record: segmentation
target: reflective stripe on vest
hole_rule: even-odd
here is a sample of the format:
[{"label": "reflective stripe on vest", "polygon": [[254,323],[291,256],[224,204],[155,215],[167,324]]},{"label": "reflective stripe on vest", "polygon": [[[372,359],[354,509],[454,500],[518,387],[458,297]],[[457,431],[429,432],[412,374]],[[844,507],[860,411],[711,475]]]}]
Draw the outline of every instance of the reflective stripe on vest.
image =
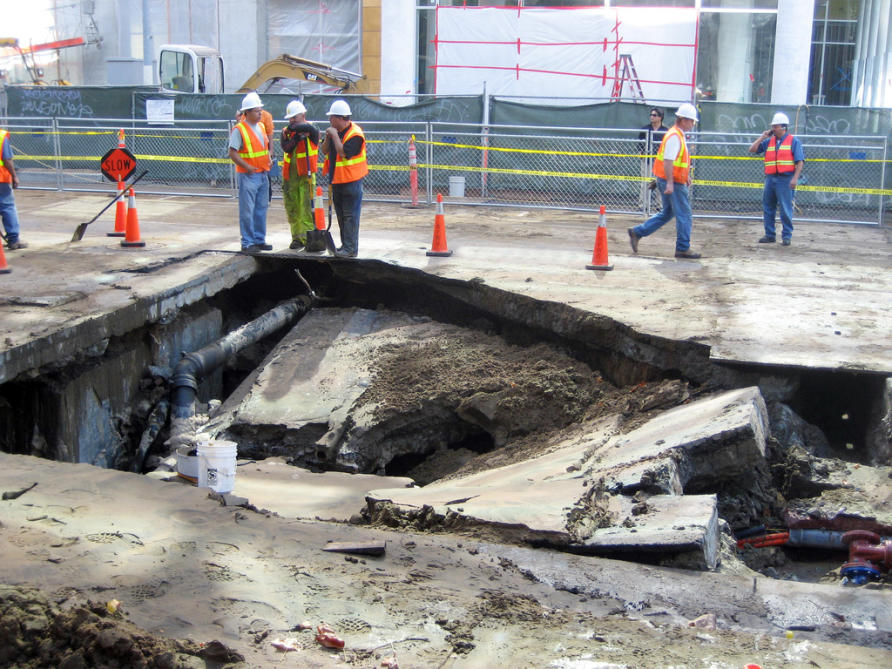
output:
[{"label": "reflective stripe on vest", "polygon": [[0,183],[12,183],[12,175],[6,167],[2,157],[5,144],[9,133],[5,130],[0,130]]},{"label": "reflective stripe on vest", "polygon": [[[352,122],[350,127],[342,140],[342,144],[346,144],[352,137],[358,136],[363,138],[362,146],[359,154],[351,158],[342,158],[339,154],[336,160],[332,184],[349,183],[357,181],[368,175],[368,169],[366,153],[366,144],[364,134],[360,126]],[[323,167],[323,173],[328,174],[329,168],[329,161],[327,155]]]},{"label": "reflective stripe on vest", "polygon": [[656,177],[665,179],[664,162],[664,155],[666,143],[673,135],[678,135],[680,142],[680,148],[678,154],[673,162],[673,182],[678,183],[687,183],[689,175],[689,156],[683,132],[675,124],[664,136],[662,141],[653,166],[653,171]]},{"label": "reflective stripe on vest", "polygon": [[[296,169],[297,176],[307,176],[307,145],[309,145],[310,151],[309,155],[310,159],[310,174],[315,174],[318,167],[318,145],[313,143],[308,137],[304,140],[299,142],[293,153]],[[283,160],[283,178],[288,180],[290,173],[290,164],[292,161],[292,153],[285,153]]]},{"label": "reflective stripe on vest", "polygon": [[[264,135],[258,138],[254,131],[242,122],[235,125],[242,137],[242,148],[238,153],[241,158],[246,162],[262,171],[269,171],[271,167],[267,137]],[[239,165],[236,165],[237,172],[246,173],[248,172]]]},{"label": "reflective stripe on vest", "polygon": [[793,136],[788,133],[783,139],[778,147],[776,143],[776,137],[772,136],[765,151],[764,166],[764,173],[768,175],[793,173],[795,170],[795,163],[793,157],[792,146]]}]

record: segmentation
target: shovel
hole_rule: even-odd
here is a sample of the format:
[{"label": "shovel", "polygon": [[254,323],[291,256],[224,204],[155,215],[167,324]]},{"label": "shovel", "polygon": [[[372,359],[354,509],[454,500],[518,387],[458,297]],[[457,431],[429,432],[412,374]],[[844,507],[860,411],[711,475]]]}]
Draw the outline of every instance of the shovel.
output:
[{"label": "shovel", "polygon": [[337,256],[337,251],[336,246],[331,234],[332,216],[332,186],[329,182],[328,189],[328,221],[327,228],[323,231],[325,240],[326,248],[329,254],[333,256]]},{"label": "shovel", "polygon": [[119,200],[122,196],[148,173],[148,170],[144,170],[141,174],[134,179],[130,184],[121,191],[119,191],[111,201],[94,217],[89,221],[79,224],[74,233],[71,240],[72,242],[81,241],[88,226],[94,222],[107,210]]}]

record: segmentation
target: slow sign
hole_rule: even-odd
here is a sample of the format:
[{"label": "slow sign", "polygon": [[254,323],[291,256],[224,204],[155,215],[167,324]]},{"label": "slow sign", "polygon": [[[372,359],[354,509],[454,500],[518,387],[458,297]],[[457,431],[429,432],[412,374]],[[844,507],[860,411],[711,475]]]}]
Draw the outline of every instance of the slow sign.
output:
[{"label": "slow sign", "polygon": [[112,181],[124,181],[132,175],[136,168],[136,160],[132,153],[126,148],[122,147],[117,147],[110,150],[102,157],[100,165],[102,173],[105,177]]}]

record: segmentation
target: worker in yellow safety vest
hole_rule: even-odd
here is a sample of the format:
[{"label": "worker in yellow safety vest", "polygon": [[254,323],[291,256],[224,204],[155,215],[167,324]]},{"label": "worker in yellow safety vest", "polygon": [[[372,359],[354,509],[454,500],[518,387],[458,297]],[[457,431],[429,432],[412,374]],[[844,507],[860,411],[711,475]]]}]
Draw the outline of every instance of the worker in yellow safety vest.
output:
[{"label": "worker in yellow safety vest", "polygon": [[640,239],[653,233],[674,217],[676,221],[676,233],[675,258],[696,259],[702,256],[690,248],[690,241],[692,226],[692,214],[689,197],[689,189],[691,182],[690,157],[686,141],[685,134],[691,131],[698,118],[696,107],[689,103],[682,103],[675,112],[676,122],[664,135],[653,166],[653,170],[661,196],[662,209],[643,223],[628,230],[632,251],[637,254]]}]

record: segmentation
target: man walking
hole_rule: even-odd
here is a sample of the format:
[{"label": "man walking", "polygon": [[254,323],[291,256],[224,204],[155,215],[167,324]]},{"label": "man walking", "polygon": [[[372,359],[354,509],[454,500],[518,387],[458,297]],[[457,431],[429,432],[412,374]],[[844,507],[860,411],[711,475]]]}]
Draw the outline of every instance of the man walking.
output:
[{"label": "man walking", "polygon": [[335,208],[339,225],[342,245],[337,251],[338,257],[356,257],[358,253],[358,241],[363,188],[363,179],[368,173],[365,138],[361,127],[351,121],[351,109],[345,100],[335,100],[327,113],[330,120],[330,127],[326,129],[321,149],[326,158],[322,169],[330,178],[332,202]]},{"label": "man walking", "polygon": [[13,190],[18,188],[19,181],[13,160],[13,155],[8,131],[0,128],[0,214],[5,232],[7,248],[11,250],[25,249],[28,245],[19,239],[20,230]]},{"label": "man walking", "polygon": [[789,118],[779,111],[771,120],[771,129],[763,132],[749,148],[749,152],[755,154],[764,153],[764,164],[765,182],[762,201],[763,207],[764,236],[759,239],[759,243],[774,243],[776,239],[776,230],[775,217],[779,204],[782,227],[782,245],[790,246],[793,229],[792,214],[794,192],[804,165],[804,153],[800,140],[788,132]]},{"label": "man walking", "polygon": [[661,196],[662,210],[642,224],[628,229],[632,251],[637,254],[640,239],[653,233],[674,217],[676,218],[676,235],[675,258],[696,259],[702,256],[690,249],[690,241],[692,222],[692,213],[689,199],[690,173],[690,159],[684,134],[690,132],[698,119],[696,109],[691,103],[682,103],[675,112],[676,122],[664,135],[653,166],[653,170]]},{"label": "man walking", "polygon": [[292,236],[291,249],[302,250],[306,244],[306,233],[315,227],[312,212],[312,206],[318,160],[319,131],[316,127],[306,121],[306,108],[299,100],[292,100],[286,108],[285,119],[289,124],[282,130],[281,145],[284,153],[282,186],[285,209]]},{"label": "man walking", "polygon": [[244,114],[244,118],[234,128],[229,139],[229,156],[236,166],[239,194],[239,221],[242,251],[252,253],[273,249],[266,242],[266,219],[270,198],[270,184],[269,175],[271,163],[268,137],[261,123],[262,102],[257,92],[251,92],[244,97],[239,111]]}]

